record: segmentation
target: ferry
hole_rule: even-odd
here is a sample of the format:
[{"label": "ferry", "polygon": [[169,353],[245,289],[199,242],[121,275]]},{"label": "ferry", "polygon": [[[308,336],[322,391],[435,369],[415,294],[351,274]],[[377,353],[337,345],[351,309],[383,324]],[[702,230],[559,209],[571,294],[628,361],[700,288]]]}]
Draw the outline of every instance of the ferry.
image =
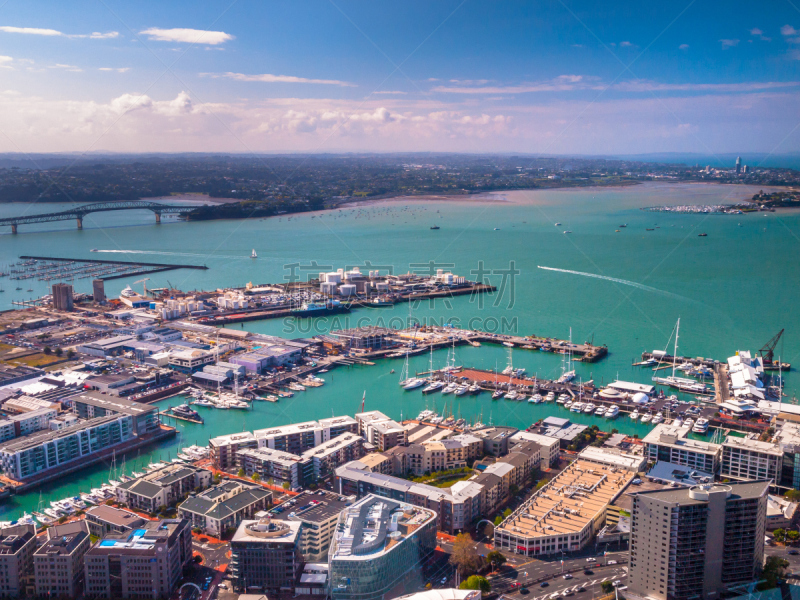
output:
[{"label": "ferry", "polygon": [[304,302],[299,309],[294,309],[291,311],[293,315],[306,317],[321,314],[327,314],[343,312],[349,312],[350,307],[334,299],[332,299],[325,302]]},{"label": "ferry", "polygon": [[181,404],[171,409],[174,414],[180,417],[197,420],[201,420],[199,413],[193,409],[187,404]]},{"label": "ferry", "polygon": [[707,433],[709,426],[709,421],[704,418],[698,418],[693,427],[692,428],[692,432],[696,433],[701,434]]},{"label": "ferry", "polygon": [[607,409],[605,413],[605,417],[608,418],[616,418],[619,414],[619,408],[615,405],[613,405]]}]

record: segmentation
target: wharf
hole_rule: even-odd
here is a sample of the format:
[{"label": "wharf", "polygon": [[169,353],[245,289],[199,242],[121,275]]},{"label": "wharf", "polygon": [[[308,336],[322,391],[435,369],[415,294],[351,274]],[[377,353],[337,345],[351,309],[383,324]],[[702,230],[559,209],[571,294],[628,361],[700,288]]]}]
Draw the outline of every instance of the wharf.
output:
[{"label": "wharf", "polygon": [[169,410],[160,411],[158,415],[166,417],[184,421],[196,424],[205,424],[201,417],[201,419],[193,419],[175,414]]},{"label": "wharf", "polygon": [[[719,362],[713,359],[700,357],[693,358],[680,356],[674,357],[668,354],[656,355],[650,352],[642,352],[642,361],[647,361],[651,359],[654,359],[663,363],[669,363],[670,367],[674,361],[677,364],[690,363],[696,366],[703,366],[712,369]],[[641,363],[634,363],[634,366],[641,365]]]},{"label": "wharf", "polygon": [[138,261],[135,262],[98,259],[88,259],[56,257],[32,256],[25,255],[18,257],[23,260],[37,260],[57,262],[75,262],[88,263],[105,264],[125,266],[128,265],[135,266],[164,267],[170,269],[178,269],[185,268],[189,269],[206,270],[210,269],[205,265],[194,265],[144,262]]}]

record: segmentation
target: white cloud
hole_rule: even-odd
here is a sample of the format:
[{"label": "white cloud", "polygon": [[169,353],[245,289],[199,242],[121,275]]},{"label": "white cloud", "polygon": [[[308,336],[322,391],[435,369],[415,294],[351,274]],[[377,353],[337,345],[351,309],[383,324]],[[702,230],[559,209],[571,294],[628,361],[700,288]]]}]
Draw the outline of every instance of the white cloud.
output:
[{"label": "white cloud", "polygon": [[371,95],[405,95],[408,93],[404,91],[376,91],[371,93],[373,94]]},{"label": "white cloud", "polygon": [[57,63],[50,66],[49,68],[56,69],[62,69],[69,72],[82,72],[82,69],[80,67],[72,65],[60,63]]},{"label": "white cloud", "polygon": [[739,92],[744,93],[778,89],[796,88],[800,87],[800,81],[778,82],[746,82],[727,84],[703,83],[689,83],[683,84],[661,83],[644,80],[633,80],[613,85],[614,89],[627,92],[650,92],[665,91],[734,93]]},{"label": "white cloud", "polygon": [[90,34],[66,34],[57,30],[45,28],[35,28],[7,26],[0,26],[0,32],[53,37],[83,38],[98,39],[111,39],[119,37],[119,33],[115,31],[104,33],[98,32],[94,32]]},{"label": "white cloud", "polygon": [[140,32],[140,34],[148,36],[149,40],[209,45],[218,45],[234,39],[234,35],[219,31],[210,31],[181,28],[166,29],[156,28],[150,28]]},{"label": "white cloud", "polygon": [[13,58],[9,56],[6,56],[0,55],[0,68],[4,68],[9,69],[13,68],[9,63],[13,62]]},{"label": "white cloud", "polygon": [[356,87],[355,84],[338,80],[314,79],[292,76],[268,74],[248,74],[229,72],[220,74],[210,73],[201,73],[200,76],[207,76],[215,78],[222,77],[237,81],[248,82],[281,83],[305,83],[314,84],[335,85],[349,87]]},{"label": "white cloud", "polygon": [[756,37],[762,41],[771,41],[771,38],[764,36],[763,32],[761,29],[757,28],[752,28],[750,31],[751,36],[752,36]]},{"label": "white cloud", "polygon": [[0,26],[0,32],[11,33],[46,36],[65,36],[62,32],[52,29],[20,27],[7,26]]},{"label": "white cloud", "polygon": [[719,41],[721,44],[723,49],[725,49],[737,46],[740,40],[738,39],[720,39]]},{"label": "white cloud", "polygon": [[430,91],[441,93],[464,94],[511,94],[526,93],[572,91],[578,89],[603,89],[592,82],[586,81],[584,77],[579,75],[562,75],[548,81],[536,82],[505,86],[482,86],[472,87],[450,86],[436,86]]},{"label": "white cloud", "polygon": [[128,72],[130,68],[129,67],[119,68],[103,67],[98,68],[99,71],[108,72],[114,72],[123,73]]},{"label": "white cloud", "polygon": [[635,45],[628,41],[623,41],[619,44],[620,46],[621,47],[635,47],[633,46]]},{"label": "white cloud", "polygon": [[787,24],[782,27],[781,28],[781,34],[785,36],[789,36],[796,35],[799,33],[793,26]]},{"label": "white cloud", "polygon": [[690,46],[687,44],[681,44],[679,47],[679,49],[684,51],[689,49]]}]

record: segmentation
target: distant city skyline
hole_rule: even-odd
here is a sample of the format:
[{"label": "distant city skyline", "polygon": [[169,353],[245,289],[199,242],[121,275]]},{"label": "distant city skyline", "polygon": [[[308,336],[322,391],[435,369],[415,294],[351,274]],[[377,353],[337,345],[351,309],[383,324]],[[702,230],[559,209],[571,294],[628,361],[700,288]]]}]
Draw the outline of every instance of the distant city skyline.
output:
[{"label": "distant city skyline", "polygon": [[410,2],[395,6],[344,0],[291,3],[187,1],[126,3],[115,1],[62,3],[10,0],[0,8],[0,152],[414,152],[512,152],[597,155],[654,153],[739,154],[786,154],[800,151],[800,10],[789,1],[764,6],[735,2],[642,5],[631,0],[600,6],[590,1],[483,3],[458,0],[434,3]]}]

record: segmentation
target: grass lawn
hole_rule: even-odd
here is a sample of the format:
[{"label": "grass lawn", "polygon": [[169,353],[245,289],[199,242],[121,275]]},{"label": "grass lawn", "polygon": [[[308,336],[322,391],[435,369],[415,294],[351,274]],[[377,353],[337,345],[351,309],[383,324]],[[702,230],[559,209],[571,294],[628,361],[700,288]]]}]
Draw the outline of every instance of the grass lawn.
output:
[{"label": "grass lawn", "polygon": [[434,481],[426,482],[427,484],[435,487],[444,488],[448,488],[457,482],[466,480],[473,476],[473,473],[467,473],[465,474],[458,474],[450,476]]},{"label": "grass lawn", "polygon": [[14,362],[20,363],[32,367],[42,367],[61,360],[61,358],[54,355],[45,355],[43,352],[31,355],[14,359]]}]

